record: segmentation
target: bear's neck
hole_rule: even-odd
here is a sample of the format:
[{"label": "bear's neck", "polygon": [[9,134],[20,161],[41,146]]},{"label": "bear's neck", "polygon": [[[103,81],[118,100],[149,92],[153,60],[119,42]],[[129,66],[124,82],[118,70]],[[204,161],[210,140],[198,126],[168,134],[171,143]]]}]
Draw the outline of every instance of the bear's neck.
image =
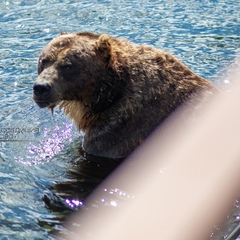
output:
[{"label": "bear's neck", "polygon": [[74,122],[78,128],[79,130],[86,131],[96,120],[97,122],[98,115],[96,114],[92,114],[90,111],[88,106],[83,104],[81,101],[73,100],[69,101],[63,101],[59,104],[59,108],[64,110],[64,114],[70,117]]}]

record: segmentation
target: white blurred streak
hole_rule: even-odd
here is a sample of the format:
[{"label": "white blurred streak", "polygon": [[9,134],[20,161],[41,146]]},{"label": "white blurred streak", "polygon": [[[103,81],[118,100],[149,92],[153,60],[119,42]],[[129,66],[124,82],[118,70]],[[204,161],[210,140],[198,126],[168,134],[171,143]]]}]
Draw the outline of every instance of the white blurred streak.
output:
[{"label": "white blurred streak", "polygon": [[[89,199],[91,203],[101,192],[101,186],[118,187],[134,194],[136,197],[117,211],[111,208],[97,209],[90,213],[87,211],[75,216],[71,221],[84,223],[77,234],[68,239],[116,240],[120,239],[157,240],[193,240],[208,239],[215,223],[219,223],[220,219],[226,215],[237,195],[240,185],[240,76],[238,71],[230,78],[234,83],[231,93],[216,95],[213,102],[209,102],[197,117],[195,123],[185,125],[179,117],[181,113],[177,113],[162,127],[156,130],[146,143],[142,146],[109,177]],[[162,171],[163,167],[167,170]]]}]

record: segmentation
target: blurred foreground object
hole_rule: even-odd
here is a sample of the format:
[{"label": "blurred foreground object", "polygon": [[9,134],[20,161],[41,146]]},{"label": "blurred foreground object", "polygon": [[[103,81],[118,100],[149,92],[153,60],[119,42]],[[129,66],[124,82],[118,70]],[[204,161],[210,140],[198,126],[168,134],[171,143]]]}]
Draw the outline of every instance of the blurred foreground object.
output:
[{"label": "blurred foreground object", "polygon": [[207,103],[206,107],[198,113],[194,122],[190,124],[184,124],[178,112],[174,114],[167,122],[153,133],[151,137],[104,182],[88,199],[89,204],[101,194],[102,188],[112,187],[119,188],[134,194],[135,198],[118,209],[106,208],[82,212],[69,220],[69,230],[76,231],[75,227],[71,225],[71,221],[82,225],[76,235],[68,239],[117,240],[129,239],[170,240],[192,240],[209,239],[214,225],[220,222],[222,218],[226,216],[234,201],[237,197],[240,185],[240,78],[238,71],[230,80],[234,82],[231,93],[214,96],[214,101]]}]

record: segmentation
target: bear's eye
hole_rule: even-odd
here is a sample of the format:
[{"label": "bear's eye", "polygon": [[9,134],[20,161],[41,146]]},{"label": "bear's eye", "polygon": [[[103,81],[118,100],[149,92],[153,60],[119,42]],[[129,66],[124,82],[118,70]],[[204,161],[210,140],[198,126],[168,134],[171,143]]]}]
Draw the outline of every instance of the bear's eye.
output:
[{"label": "bear's eye", "polygon": [[60,66],[61,70],[65,72],[67,72],[73,69],[73,64],[69,61],[65,61],[67,62],[63,62]]},{"label": "bear's eye", "polygon": [[43,71],[47,64],[49,64],[50,61],[46,59],[39,59],[38,64],[38,74],[39,74]]},{"label": "bear's eye", "polygon": [[71,64],[64,64],[66,65],[62,65],[61,68],[64,70],[69,70],[73,67],[72,66]]}]

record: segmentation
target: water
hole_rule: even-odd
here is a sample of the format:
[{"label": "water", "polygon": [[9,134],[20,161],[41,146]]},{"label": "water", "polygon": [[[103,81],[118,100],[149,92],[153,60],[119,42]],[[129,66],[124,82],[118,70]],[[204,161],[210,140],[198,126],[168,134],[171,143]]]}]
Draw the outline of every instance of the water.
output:
[{"label": "water", "polygon": [[[43,46],[51,39],[61,32],[71,32],[90,31],[100,33],[107,33],[117,37],[126,38],[134,42],[149,44],[166,50],[176,55],[196,73],[220,85],[225,85],[229,84],[226,70],[231,63],[239,66],[239,62],[234,63],[234,59],[239,56],[240,38],[240,2],[233,0],[165,0],[161,1],[147,0],[134,1],[122,0],[111,1],[43,0],[2,0],[0,12],[0,27],[1,33],[0,50],[0,134],[8,139],[22,141],[0,141],[0,239],[53,239],[54,232],[60,232],[64,235],[67,231],[60,223],[73,209],[81,208],[85,198],[92,190],[118,163],[94,161],[97,159],[87,159],[78,152],[82,136],[67,118],[58,109],[52,117],[50,112],[44,109],[39,109],[34,103],[31,98],[32,85],[37,75],[36,66],[38,56]],[[106,203],[96,199],[96,205],[118,205],[119,190],[107,189],[106,194]]]}]

